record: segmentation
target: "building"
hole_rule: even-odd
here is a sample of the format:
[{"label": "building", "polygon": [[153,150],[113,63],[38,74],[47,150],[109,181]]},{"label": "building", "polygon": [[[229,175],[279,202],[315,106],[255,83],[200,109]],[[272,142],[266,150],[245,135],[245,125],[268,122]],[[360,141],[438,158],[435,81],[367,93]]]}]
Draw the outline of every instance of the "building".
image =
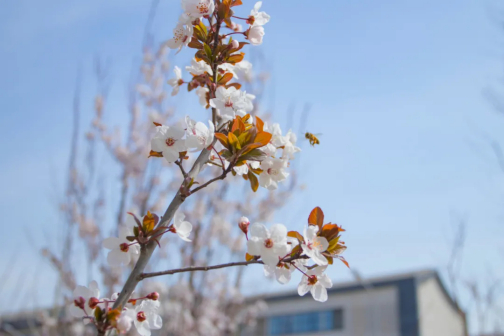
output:
[{"label": "building", "polygon": [[273,294],[263,297],[269,308],[262,316],[254,329],[244,330],[243,335],[252,336],[322,335],[327,336],[467,336],[467,331],[465,314],[449,296],[437,272],[432,270],[427,270],[372,279],[361,282],[352,282],[336,284],[328,291],[329,299],[323,303],[314,301],[308,292],[303,298],[295,292]]}]

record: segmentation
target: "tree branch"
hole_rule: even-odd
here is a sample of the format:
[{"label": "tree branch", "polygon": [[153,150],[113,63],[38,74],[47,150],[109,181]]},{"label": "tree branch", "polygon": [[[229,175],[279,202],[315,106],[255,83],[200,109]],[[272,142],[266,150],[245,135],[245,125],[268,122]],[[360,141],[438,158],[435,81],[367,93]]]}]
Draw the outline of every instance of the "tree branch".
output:
[{"label": "tree branch", "polygon": [[239,266],[247,266],[253,264],[263,264],[263,261],[259,260],[250,260],[252,261],[233,262],[229,263],[210,266],[193,266],[182,268],[176,269],[157,272],[148,273],[144,273],[140,274],[139,279],[140,280],[147,278],[159,276],[164,275],[168,275],[185,272],[203,271],[207,271],[217,269]]},{"label": "tree branch", "polygon": [[[148,245],[142,246],[139,258],[114,304],[113,309],[119,308],[124,306],[140,280],[139,277],[147,265],[157,245],[155,241],[151,241]],[[172,220],[176,212],[185,199],[181,194],[179,190],[169,205],[157,226],[158,227],[166,227]],[[210,154],[209,149],[203,149],[188,174],[189,177],[194,178],[198,175],[202,168],[206,163]],[[214,139],[212,144],[213,146],[218,139]]]}]

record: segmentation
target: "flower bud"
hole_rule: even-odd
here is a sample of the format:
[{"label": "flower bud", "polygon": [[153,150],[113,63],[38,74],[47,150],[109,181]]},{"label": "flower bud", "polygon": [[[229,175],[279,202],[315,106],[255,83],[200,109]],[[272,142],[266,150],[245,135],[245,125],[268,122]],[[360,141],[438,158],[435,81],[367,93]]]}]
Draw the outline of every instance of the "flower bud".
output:
[{"label": "flower bud", "polygon": [[85,307],[85,299],[82,297],[80,297],[74,300],[74,302],[75,306],[81,309],[84,309]]},{"label": "flower bud", "polygon": [[142,322],[146,320],[146,316],[144,312],[142,311],[141,311],[137,313],[137,320],[140,322]]},{"label": "flower bud", "polygon": [[92,309],[95,309],[98,304],[99,303],[100,303],[99,299],[95,298],[96,297],[91,297],[88,302],[88,306]]},{"label": "flower bud", "polygon": [[241,230],[244,234],[247,234],[248,232],[248,228],[250,224],[249,218],[242,216],[239,221],[238,225]]},{"label": "flower bud", "polygon": [[239,42],[237,40],[233,40],[231,44],[233,49],[238,49],[239,47]]},{"label": "flower bud", "polygon": [[148,294],[146,297],[151,300],[155,300],[154,301],[158,300],[159,296],[159,293],[155,292],[151,292],[153,293]]}]

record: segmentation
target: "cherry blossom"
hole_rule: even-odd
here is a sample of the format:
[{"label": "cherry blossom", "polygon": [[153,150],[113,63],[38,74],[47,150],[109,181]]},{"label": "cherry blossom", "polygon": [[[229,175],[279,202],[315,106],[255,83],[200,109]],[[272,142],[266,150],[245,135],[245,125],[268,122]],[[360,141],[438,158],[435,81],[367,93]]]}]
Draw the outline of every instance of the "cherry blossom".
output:
[{"label": "cherry blossom", "polygon": [[[235,115],[235,111],[237,107],[241,102],[242,98],[241,92],[234,87],[226,88],[220,85],[216,91],[216,98],[210,99],[210,106],[218,109],[222,116],[226,119],[232,119]],[[241,116],[245,116],[244,112]]]},{"label": "cherry blossom", "polygon": [[156,330],[162,328],[162,320],[157,312],[160,305],[159,301],[148,300],[144,300],[135,308],[136,316],[134,323],[138,333],[142,336],[151,336],[151,330]]},{"label": "cherry blossom", "polygon": [[280,258],[283,258],[289,251],[289,246],[287,243],[287,228],[282,224],[274,224],[269,231],[264,225],[256,223],[250,226],[249,229],[250,236],[247,242],[248,254],[253,255],[260,256],[266,266],[267,265],[274,267],[278,264]]},{"label": "cherry blossom", "polygon": [[233,167],[233,169],[236,173],[238,175],[245,175],[247,174],[249,170],[249,165],[252,169],[256,169],[260,168],[260,162],[256,161],[250,161],[245,164],[238,166]]},{"label": "cherry blossom", "polygon": [[173,87],[173,89],[171,95],[174,96],[179,92],[180,85],[181,85],[185,82],[182,80],[182,76],[181,69],[177,66],[175,66],[174,69],[175,78],[168,80],[168,84]]},{"label": "cherry blossom", "polygon": [[126,308],[124,308],[116,322],[116,327],[117,331],[121,334],[125,334],[126,333],[130,330],[133,323],[136,318],[136,314],[135,310]]},{"label": "cherry blossom", "polygon": [[209,89],[205,87],[199,87],[196,91],[197,96],[199,97],[199,101],[200,105],[206,108],[208,104],[207,97],[208,91],[209,93]]},{"label": "cherry blossom", "polygon": [[170,49],[178,49],[177,54],[185,46],[187,46],[190,42],[192,37],[193,31],[192,24],[185,25],[179,22],[173,31],[173,38],[167,41],[166,44]]},{"label": "cherry blossom", "polygon": [[[87,316],[92,316],[97,304],[93,303],[94,302],[99,301],[100,292],[96,281],[92,281],[88,287],[77,285],[73,293],[73,297],[74,301],[69,307],[69,312],[73,317],[81,318]],[[85,319],[84,321],[88,322],[90,321]]]},{"label": "cherry blossom", "polygon": [[186,142],[186,146],[189,148],[194,148],[199,151],[211,145],[214,138],[215,127],[211,120],[208,128],[204,123],[200,122],[196,122],[187,116],[186,119],[187,128],[186,133],[187,133]]},{"label": "cherry blossom", "polygon": [[248,21],[251,22],[252,26],[261,26],[269,22],[271,16],[264,12],[259,12],[259,8],[260,9],[262,5],[262,1],[258,1],[254,6],[250,13],[250,17]]},{"label": "cherry blossom", "polygon": [[127,240],[127,236],[133,236],[133,227],[137,225],[132,214],[128,214],[126,221],[126,225],[119,228],[119,237],[112,237],[106,238],[103,242],[103,247],[112,250],[108,253],[107,260],[110,266],[115,267],[123,265],[127,265],[131,262],[132,256],[139,255],[139,245],[135,244],[131,245],[131,242]]},{"label": "cherry blossom", "polygon": [[294,154],[301,151],[301,149],[295,145],[297,141],[297,135],[290,130],[289,131],[284,138],[284,147],[282,155],[282,158],[287,159],[294,159]]},{"label": "cherry blossom", "polygon": [[288,177],[289,173],[286,172],[287,161],[281,159],[273,158],[267,158],[261,162],[261,166],[262,172],[259,177],[259,184],[263,187],[269,190],[274,190],[278,188],[278,183],[284,180]]},{"label": "cherry blossom", "polygon": [[191,65],[186,67],[185,69],[193,75],[196,76],[202,75],[206,73],[210,74],[208,75],[213,75],[213,72],[210,66],[204,61],[197,61],[193,58],[191,61]]},{"label": "cherry blossom", "polygon": [[215,7],[214,0],[182,0],[182,7],[183,11],[190,15],[191,17],[195,18],[199,18],[203,16],[211,16],[214,11]]},{"label": "cherry blossom", "polygon": [[242,61],[236,64],[234,68],[235,71],[239,77],[243,77],[245,81],[250,82],[253,80],[252,63],[246,60],[242,60]]},{"label": "cherry blossom", "polygon": [[[236,72],[236,66],[229,63],[222,63],[224,64],[220,64],[218,68],[221,73],[225,73],[227,72],[232,74],[233,76],[233,78],[238,79],[238,76]],[[239,64],[238,62],[237,64]]]},{"label": "cherry blossom", "polygon": [[162,152],[164,158],[170,163],[175,162],[179,157],[179,153],[187,150],[185,142],[182,138],[185,133],[184,129],[179,126],[170,126],[161,125],[156,128],[156,133],[151,141],[151,150],[158,152]]},{"label": "cherry blossom", "polygon": [[304,243],[301,244],[304,254],[308,256],[317,264],[321,266],[324,266],[328,264],[327,259],[321,254],[328,249],[329,243],[325,237],[317,237],[317,233],[319,230],[318,226],[314,225],[310,225],[304,229]]},{"label": "cherry blossom", "polygon": [[327,288],[332,288],[332,281],[327,275],[323,273],[326,270],[327,266],[318,266],[306,272],[306,276],[304,276],[298,286],[298,294],[303,297],[309,290],[313,297],[316,301],[323,302],[327,301],[328,297],[327,292]]},{"label": "cherry blossom", "polygon": [[251,26],[247,32],[247,38],[253,46],[254,45],[261,45],[263,41],[263,38],[265,34],[264,29],[262,26]]},{"label": "cherry blossom", "polygon": [[182,212],[177,212],[174,216],[174,222],[173,226],[171,230],[175,233],[183,240],[188,242],[192,242],[191,241],[188,237],[190,234],[192,230],[192,225],[189,221],[184,221],[185,216]]}]

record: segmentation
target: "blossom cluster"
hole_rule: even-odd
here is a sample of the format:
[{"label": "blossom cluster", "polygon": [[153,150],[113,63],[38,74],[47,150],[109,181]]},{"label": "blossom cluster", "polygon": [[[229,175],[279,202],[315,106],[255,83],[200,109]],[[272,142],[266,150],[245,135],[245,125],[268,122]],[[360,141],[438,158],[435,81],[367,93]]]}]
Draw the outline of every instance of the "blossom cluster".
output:
[{"label": "blossom cluster", "polygon": [[73,304],[69,306],[69,312],[72,316],[83,319],[84,323],[88,323],[91,321],[107,320],[107,329],[115,329],[118,333],[123,334],[127,333],[131,328],[134,325],[139,335],[143,336],[147,336],[151,335],[151,330],[161,329],[162,325],[162,319],[158,313],[160,305],[158,292],[153,292],[144,297],[135,299],[130,299],[127,305],[120,311],[110,307],[118,297],[118,293],[114,293],[111,298],[100,298],[100,292],[96,281],[92,281],[88,287],[82,286],[77,286],[73,293]]},{"label": "blossom cluster", "polygon": [[[345,251],[346,247],[340,239],[340,232],[344,231],[340,225],[328,223],[323,225],[324,217],[321,208],[317,207],[309,214],[308,225],[304,230],[303,235],[295,231],[288,232],[286,227],[282,224],[275,224],[269,229],[258,223],[251,225],[246,217],[242,217],[239,224],[240,229],[248,236],[246,260],[261,260],[264,264],[264,274],[270,278],[275,278],[281,285],[290,282],[292,272],[297,270],[303,274],[302,279],[298,286],[298,293],[303,297],[309,290],[316,301],[324,302],[328,299],[327,288],[333,287],[331,280],[324,272],[333,261],[334,257],[349,265],[341,254]],[[313,261],[312,265],[307,265],[309,261]]]}]

